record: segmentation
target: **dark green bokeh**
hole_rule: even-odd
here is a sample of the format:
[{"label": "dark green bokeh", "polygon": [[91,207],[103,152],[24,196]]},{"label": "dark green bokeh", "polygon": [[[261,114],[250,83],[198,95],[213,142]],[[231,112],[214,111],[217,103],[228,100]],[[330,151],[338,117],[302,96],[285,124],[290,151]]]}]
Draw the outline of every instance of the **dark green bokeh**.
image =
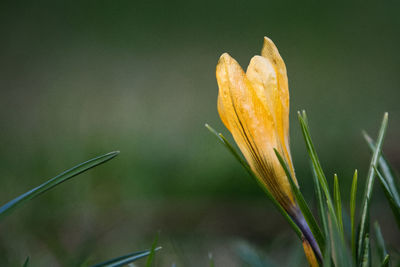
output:
[{"label": "dark green bokeh", "polygon": [[[212,250],[217,267],[236,261],[234,253],[225,247],[233,238],[241,238],[265,248],[278,233],[289,229],[268,203],[260,190],[234,160],[204,127],[206,121],[229,136],[219,119],[216,108],[217,90],[214,67],[221,53],[229,52],[245,69],[252,55],[260,53],[263,35],[269,36],[277,45],[287,65],[291,97],[291,145],[298,180],[308,200],[313,201],[312,187],[307,155],[296,117],[296,110],[307,109],[312,134],[327,175],[333,181],[333,172],[338,174],[344,200],[348,200],[352,175],[355,168],[359,169],[360,182],[364,181],[369,161],[370,152],[361,135],[361,128],[375,136],[384,110],[389,112],[389,128],[384,150],[396,169],[400,169],[400,147],[397,141],[400,132],[399,85],[400,55],[398,51],[400,19],[398,12],[400,5],[394,1],[371,2],[311,3],[280,1],[199,1],[103,1],[73,2],[38,1],[0,4],[0,117],[1,127],[0,196],[3,203],[61,171],[96,155],[113,150],[122,150],[118,158],[33,201],[2,223],[0,239],[0,265],[19,263],[29,254],[32,262],[44,265],[61,264],[75,264],[82,252],[100,260],[149,247],[157,230],[161,230],[160,243],[167,244],[163,253],[179,263],[193,259],[201,265],[208,264],[207,253]],[[376,186],[376,206],[373,210],[373,219],[385,217],[381,224],[384,237],[396,247],[398,234],[385,201],[380,202],[381,190]]]}]

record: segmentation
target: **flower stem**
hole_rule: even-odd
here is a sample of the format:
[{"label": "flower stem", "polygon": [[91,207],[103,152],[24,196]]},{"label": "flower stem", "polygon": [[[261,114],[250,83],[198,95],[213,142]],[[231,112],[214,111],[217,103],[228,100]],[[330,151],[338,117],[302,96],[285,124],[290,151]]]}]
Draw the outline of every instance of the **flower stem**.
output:
[{"label": "flower stem", "polygon": [[293,221],[295,222],[300,229],[306,240],[307,240],[315,254],[316,257],[321,264],[322,262],[322,255],[318,245],[306,221],[302,213],[298,211],[298,212],[295,213],[295,216],[292,216]]}]

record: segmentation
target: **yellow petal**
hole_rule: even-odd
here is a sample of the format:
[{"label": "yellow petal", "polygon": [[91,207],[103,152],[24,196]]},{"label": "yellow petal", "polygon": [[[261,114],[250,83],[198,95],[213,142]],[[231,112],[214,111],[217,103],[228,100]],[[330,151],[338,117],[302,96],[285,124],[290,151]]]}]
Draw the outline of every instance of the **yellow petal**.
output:
[{"label": "yellow petal", "polygon": [[287,139],[288,142],[289,128],[289,98],[288,81],[286,67],[284,61],[280,55],[278,50],[274,43],[268,38],[264,36],[264,42],[262,50],[261,55],[269,61],[273,66],[276,72],[279,94],[280,103],[282,106],[282,112],[281,116],[277,118],[277,119],[282,121],[283,127],[283,134]]},{"label": "yellow petal", "polygon": [[251,83],[257,95],[261,101],[270,112],[274,112],[275,108],[275,104],[279,99],[277,76],[275,69],[271,62],[265,58],[260,56],[254,56],[251,60],[246,72],[247,77]]},{"label": "yellow petal", "polygon": [[218,99],[217,105],[218,111],[218,112],[223,123],[228,130],[230,130],[230,128],[228,120],[227,120],[224,108],[222,101],[222,96],[221,98],[219,94]]},{"label": "yellow petal", "polygon": [[274,153],[273,148],[279,148],[278,138],[275,129],[274,120],[269,110],[260,99],[239,64],[227,54],[223,54],[218,62],[216,74],[219,88],[219,112],[224,123],[231,132],[236,142],[252,169],[284,208],[289,209],[293,206],[294,201],[288,180]]},{"label": "yellow petal", "polygon": [[289,118],[289,107],[284,105],[282,102],[282,92],[278,82],[278,74],[272,61],[267,58],[260,56],[253,56],[247,69],[246,75],[260,100],[264,104],[265,108],[269,110],[273,118],[276,132],[279,138],[279,145],[277,148],[281,155],[284,156],[290,167],[295,180],[294,170],[291,158],[288,140],[289,140],[288,124]]}]

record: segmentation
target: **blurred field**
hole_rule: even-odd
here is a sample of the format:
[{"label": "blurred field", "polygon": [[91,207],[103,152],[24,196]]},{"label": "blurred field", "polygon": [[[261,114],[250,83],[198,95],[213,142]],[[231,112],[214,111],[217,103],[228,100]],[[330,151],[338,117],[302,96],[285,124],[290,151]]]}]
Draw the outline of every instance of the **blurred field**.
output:
[{"label": "blurred field", "polygon": [[[395,169],[400,170],[400,146],[397,139],[400,133],[399,84],[400,56],[398,52],[400,19],[398,15],[399,4],[394,1],[337,4],[266,1],[203,1],[198,3],[183,1],[124,1],[68,2],[41,1],[0,3],[0,145],[0,199],[3,203],[77,163],[112,150],[120,150],[121,154],[115,159],[34,200],[5,220],[0,227],[0,266],[21,264],[28,254],[36,266],[75,266],[84,255],[91,255],[91,263],[129,252],[149,248],[157,231],[161,229],[160,244],[166,248],[157,256],[160,266],[171,266],[172,261],[181,266],[207,266],[209,252],[213,253],[217,266],[240,266],[240,256],[234,248],[238,241],[247,243],[278,261],[283,260],[285,247],[299,248],[299,243],[256,185],[226,151],[204,127],[206,122],[230,136],[219,120],[216,107],[217,89],[215,78],[215,65],[221,53],[228,52],[245,68],[252,56],[260,52],[263,36],[267,35],[276,43],[287,65],[291,96],[291,146],[298,179],[306,195],[312,202],[313,193],[307,155],[296,117],[296,110],[307,109],[313,136],[327,176],[338,173],[344,199],[348,198],[352,173],[356,167],[363,182],[369,162],[370,153],[360,133],[363,128],[375,137],[384,110],[390,112],[389,127],[384,150]],[[399,236],[380,188],[376,186],[373,219],[380,218],[384,235],[395,249],[400,249]]]}]

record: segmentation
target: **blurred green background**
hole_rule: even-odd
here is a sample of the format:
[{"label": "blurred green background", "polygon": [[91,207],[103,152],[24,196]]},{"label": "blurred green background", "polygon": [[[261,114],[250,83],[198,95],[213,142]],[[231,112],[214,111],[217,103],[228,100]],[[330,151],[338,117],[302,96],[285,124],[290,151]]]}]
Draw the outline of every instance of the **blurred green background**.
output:
[{"label": "blurred green background", "polygon": [[[122,151],[117,158],[32,201],[0,224],[0,266],[21,264],[29,254],[35,266],[73,266],[87,258],[92,263],[133,251],[149,248],[156,233],[160,229],[160,243],[164,248],[157,257],[159,266],[207,266],[209,252],[213,253],[217,266],[244,266],[236,247],[250,246],[269,256],[273,261],[288,265],[302,255],[285,256],[289,247],[298,252],[300,243],[257,186],[231,156],[203,126],[207,122],[230,137],[217,116],[216,102],[218,90],[215,77],[215,65],[222,52],[229,52],[245,69],[252,55],[259,54],[264,36],[269,36],[276,44],[287,65],[291,97],[291,148],[298,179],[309,201],[314,201],[308,158],[296,116],[296,110],[307,109],[313,137],[328,178],[338,173],[344,200],[348,199],[353,170],[358,168],[361,182],[365,179],[370,153],[361,135],[363,128],[375,137],[384,111],[390,112],[389,127],[384,149],[386,155],[396,169],[400,169],[400,146],[397,140],[400,132],[399,84],[400,56],[398,52],[400,20],[398,1],[359,1],[338,3],[289,1],[181,1],[17,1],[0,3],[0,178],[0,199],[3,203],[77,163],[113,150]],[[380,222],[391,249],[400,250],[399,234],[378,183],[374,195],[372,218]]]}]

